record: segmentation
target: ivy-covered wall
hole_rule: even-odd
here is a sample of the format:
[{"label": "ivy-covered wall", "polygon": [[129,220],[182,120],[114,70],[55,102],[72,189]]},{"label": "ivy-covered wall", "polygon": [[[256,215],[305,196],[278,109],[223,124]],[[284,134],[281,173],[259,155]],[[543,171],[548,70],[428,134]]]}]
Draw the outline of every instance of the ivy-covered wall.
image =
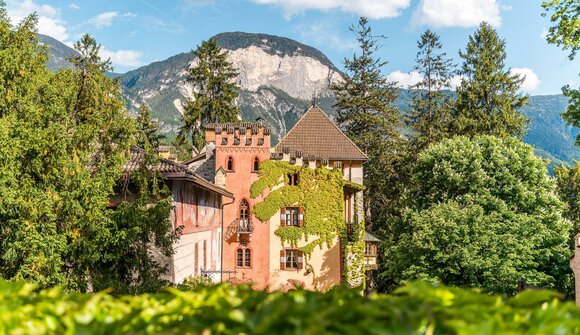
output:
[{"label": "ivy-covered wall", "polygon": [[[289,162],[268,160],[261,164],[259,178],[251,187],[251,196],[255,198],[263,194],[267,194],[262,202],[254,206],[253,213],[260,221],[267,221],[277,214],[282,207],[300,206],[304,210],[303,227],[279,226],[274,233],[281,238],[282,243],[289,243],[297,248],[300,240],[304,239],[307,243],[299,248],[309,257],[317,246],[321,248],[325,245],[330,248],[338,236],[341,240],[342,252],[344,256],[343,276],[348,286],[357,287],[364,285],[364,221],[359,219],[354,230],[356,234],[348,239],[344,219],[344,186],[361,191],[363,186],[343,180],[341,170],[331,170],[321,166],[315,169],[290,164]],[[297,185],[289,185],[289,175],[299,173],[299,181]]]}]

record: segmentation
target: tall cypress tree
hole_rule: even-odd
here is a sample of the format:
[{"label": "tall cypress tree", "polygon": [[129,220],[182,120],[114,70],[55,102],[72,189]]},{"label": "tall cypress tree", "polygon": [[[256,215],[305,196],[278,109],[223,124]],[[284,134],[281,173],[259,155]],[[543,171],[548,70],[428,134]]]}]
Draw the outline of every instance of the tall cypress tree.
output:
[{"label": "tall cypress tree", "polygon": [[183,124],[178,133],[183,137],[189,137],[194,147],[201,149],[205,143],[204,136],[204,128],[207,123],[216,122],[234,122],[238,121],[239,109],[234,103],[239,94],[239,88],[235,81],[238,75],[237,71],[228,60],[228,51],[220,48],[215,40],[211,39],[203,42],[193,53],[196,57],[196,64],[189,71],[189,81],[193,87],[193,99],[187,102],[183,117]]},{"label": "tall cypress tree", "polygon": [[414,133],[410,135],[411,142],[414,152],[418,152],[431,143],[437,142],[449,136],[450,106],[450,94],[446,94],[444,90],[450,88],[450,81],[453,74],[451,69],[453,65],[451,60],[446,58],[446,53],[441,52],[442,45],[437,34],[427,29],[421,36],[417,43],[419,50],[417,54],[415,69],[424,78],[416,84],[410,87],[413,94],[410,104],[410,109],[407,115],[406,123]]},{"label": "tall cypress tree", "polygon": [[486,134],[498,136],[522,136],[525,132],[527,120],[522,113],[522,109],[527,102],[529,96],[518,93],[524,78],[514,74],[510,74],[509,69],[505,69],[505,41],[500,39],[496,31],[487,23],[483,21],[473,36],[470,36],[465,52],[458,53],[463,60],[462,68],[460,72],[464,77],[460,86],[457,90],[458,98],[454,108],[454,130],[456,134],[472,136],[478,134]]},{"label": "tall cypress tree", "polygon": [[332,86],[336,99],[337,121],[350,139],[369,156],[369,160],[365,167],[364,183],[367,188],[366,201],[367,224],[371,215],[374,229],[385,229],[384,225],[378,222],[386,222],[388,217],[397,212],[397,204],[399,185],[401,181],[398,177],[398,167],[402,141],[399,131],[402,127],[402,119],[399,112],[393,105],[398,96],[398,89],[393,82],[389,82],[387,78],[381,71],[386,62],[381,60],[376,53],[380,46],[379,41],[383,36],[374,36],[368,22],[367,18],[361,17],[357,25],[350,28],[354,33],[359,46],[359,52],[354,54],[352,58],[343,60],[346,72],[342,80]]}]

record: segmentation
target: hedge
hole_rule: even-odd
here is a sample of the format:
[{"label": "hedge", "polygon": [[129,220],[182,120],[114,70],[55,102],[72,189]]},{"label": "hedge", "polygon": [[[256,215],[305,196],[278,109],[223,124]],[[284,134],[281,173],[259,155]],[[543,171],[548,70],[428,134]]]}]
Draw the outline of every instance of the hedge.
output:
[{"label": "hedge", "polygon": [[490,296],[471,290],[432,285],[420,282],[408,285],[391,294],[381,294],[363,297],[353,290],[338,288],[325,293],[298,290],[287,293],[255,291],[245,286],[233,287],[226,284],[198,288],[194,291],[182,291],[170,288],[156,294],[116,297],[106,292],[94,294],[63,293],[59,288],[37,291],[32,284],[0,282],[0,334],[470,334],[580,334],[580,311],[572,302],[559,302],[556,293],[548,291],[527,291],[514,297]]}]

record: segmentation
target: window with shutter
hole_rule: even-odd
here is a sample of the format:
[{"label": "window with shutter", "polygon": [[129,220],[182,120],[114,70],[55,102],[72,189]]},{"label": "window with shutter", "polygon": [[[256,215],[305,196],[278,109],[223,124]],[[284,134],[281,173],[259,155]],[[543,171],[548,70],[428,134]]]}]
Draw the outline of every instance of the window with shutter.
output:
[{"label": "window with shutter", "polygon": [[291,269],[296,270],[294,269],[299,269],[298,260],[299,262],[299,251],[294,249],[288,249],[284,250],[285,257],[284,258],[284,265],[285,269]]},{"label": "window with shutter", "polygon": [[299,226],[299,209],[296,207],[289,207],[285,209],[285,222],[286,226]]}]

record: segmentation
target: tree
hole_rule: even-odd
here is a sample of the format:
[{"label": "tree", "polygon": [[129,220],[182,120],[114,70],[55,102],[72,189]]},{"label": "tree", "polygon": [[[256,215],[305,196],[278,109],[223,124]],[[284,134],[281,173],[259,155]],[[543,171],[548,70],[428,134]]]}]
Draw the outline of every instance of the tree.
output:
[{"label": "tree", "polygon": [[132,137],[134,123],[125,109],[118,81],[105,76],[111,64],[98,58],[99,45],[87,34],[75,46],[80,55],[71,60],[75,68],[52,73],[46,68],[47,50],[39,46],[35,36],[35,16],[26,17],[14,30],[6,19],[4,8],[0,8],[2,44],[0,78],[6,80],[6,93],[0,97],[2,112],[0,116],[0,151],[5,156],[0,162],[0,227],[0,273],[3,277],[34,281],[42,286],[63,285],[70,290],[86,290],[92,266],[100,258],[106,256],[97,241],[107,234],[107,225],[110,220],[105,205],[118,178]]},{"label": "tree", "polygon": [[151,147],[155,153],[159,148],[160,142],[166,137],[159,133],[159,126],[157,121],[151,119],[151,112],[149,108],[144,104],[142,104],[139,109],[136,119],[137,134],[137,145],[141,148],[148,150]]},{"label": "tree", "polygon": [[417,43],[419,49],[414,69],[422,76],[422,80],[410,87],[413,94],[407,116],[407,124],[413,132],[410,136],[414,153],[418,152],[429,144],[438,142],[444,138],[450,137],[449,129],[450,115],[450,94],[443,91],[451,86],[450,81],[453,73],[450,69],[453,65],[451,60],[446,58],[446,54],[441,52],[442,45],[437,34],[427,29]]},{"label": "tree", "polygon": [[[542,14],[544,15],[549,12],[553,12],[550,18],[555,25],[549,28],[547,38],[548,43],[559,45],[565,50],[570,49],[569,59],[573,60],[578,50],[580,50],[580,4],[578,1],[560,0],[552,0],[541,3],[546,12]],[[562,88],[564,95],[570,98],[570,102],[565,113],[562,114],[563,118],[571,125],[580,129],[580,89],[574,89],[569,84]],[[576,145],[580,145],[580,134],[576,139]]]},{"label": "tree", "polygon": [[345,59],[344,64],[346,72],[342,81],[333,84],[332,88],[336,97],[337,121],[348,137],[362,150],[368,155],[369,159],[364,171],[364,181],[366,188],[365,205],[368,219],[372,217],[371,221],[376,229],[386,229],[385,224],[387,218],[397,212],[398,189],[403,181],[398,177],[398,170],[402,164],[400,159],[402,142],[400,131],[402,127],[402,119],[399,112],[393,105],[398,96],[398,89],[393,82],[389,82],[385,75],[381,71],[386,63],[375,54],[379,48],[379,39],[385,37],[373,35],[371,28],[366,17],[361,17],[357,26],[350,27],[358,42],[360,54],[355,53],[351,59]]},{"label": "tree", "polygon": [[508,136],[519,136],[524,135],[527,121],[521,110],[527,102],[529,96],[518,93],[524,78],[505,69],[505,41],[500,39],[494,29],[488,23],[482,22],[473,36],[470,36],[465,52],[459,52],[463,62],[460,74],[464,77],[460,85],[457,89],[458,98],[454,107],[454,132],[459,135],[473,136],[479,134],[486,134],[503,137]]},{"label": "tree", "polygon": [[522,278],[532,285],[553,288],[566,292],[572,282],[568,262],[571,252],[567,246],[568,236],[571,225],[561,214],[564,205],[555,194],[556,184],[547,174],[546,164],[532,153],[534,148],[514,138],[499,138],[487,135],[470,138],[461,136],[445,140],[421,152],[412,173],[410,188],[406,196],[408,209],[401,224],[397,226],[395,242],[388,248],[387,257],[389,266],[382,276],[397,286],[409,280],[423,279],[455,286],[464,286],[481,288],[487,292],[512,294],[516,292],[518,281]]},{"label": "tree", "polygon": [[214,122],[228,123],[238,121],[239,110],[235,103],[239,93],[239,88],[235,81],[239,74],[228,59],[228,51],[220,48],[215,40],[211,39],[203,42],[193,53],[196,57],[196,63],[189,71],[189,82],[193,87],[193,99],[187,103],[183,117],[183,124],[178,132],[184,138],[188,137],[195,148],[200,149],[205,145],[204,128],[207,123]]},{"label": "tree", "polygon": [[558,194],[561,200],[567,204],[567,208],[564,212],[564,216],[574,224],[570,233],[570,245],[573,250],[575,248],[573,240],[574,236],[580,232],[580,196],[579,198],[580,190],[580,164],[576,163],[573,167],[563,166],[555,168],[555,174],[558,187]]}]

